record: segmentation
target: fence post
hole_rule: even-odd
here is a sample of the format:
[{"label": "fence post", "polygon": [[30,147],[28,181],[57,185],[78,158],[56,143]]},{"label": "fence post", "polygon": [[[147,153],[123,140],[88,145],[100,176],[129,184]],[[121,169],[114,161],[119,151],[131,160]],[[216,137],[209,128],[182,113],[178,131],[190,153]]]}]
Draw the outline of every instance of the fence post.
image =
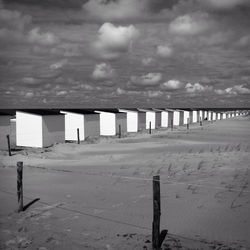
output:
[{"label": "fence post", "polygon": [[119,138],[121,138],[121,125],[119,123]]},{"label": "fence post", "polygon": [[187,118],[187,130],[189,130],[189,128],[190,118]]},{"label": "fence post", "polygon": [[11,152],[10,141],[10,136],[8,135],[6,136],[7,138],[8,150],[9,156],[12,156]]},{"label": "fence post", "polygon": [[79,128],[77,128],[77,139],[79,145],[80,143],[80,135]]},{"label": "fence post", "polygon": [[173,119],[171,119],[171,131],[173,131]]},{"label": "fence post", "polygon": [[152,132],[151,122],[150,120],[149,127],[149,134],[153,133]]},{"label": "fence post", "polygon": [[17,188],[18,204],[18,212],[24,211],[23,210],[23,181],[22,183],[23,175],[23,162],[17,162]]},{"label": "fence post", "polygon": [[202,126],[202,118],[200,116],[200,126]]},{"label": "fence post", "polygon": [[153,176],[153,214],[152,233],[152,246],[153,250],[160,250],[160,223],[161,209],[160,190],[160,177],[158,174],[157,176]]}]

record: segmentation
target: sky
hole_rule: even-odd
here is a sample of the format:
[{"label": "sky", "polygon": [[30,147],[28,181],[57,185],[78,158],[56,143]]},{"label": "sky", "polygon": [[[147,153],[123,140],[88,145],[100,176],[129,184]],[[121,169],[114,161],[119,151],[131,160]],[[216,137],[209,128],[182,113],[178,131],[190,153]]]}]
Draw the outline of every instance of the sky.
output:
[{"label": "sky", "polygon": [[72,108],[119,107],[123,108],[136,107],[213,108],[250,107],[250,0],[41,0],[0,0],[0,108]]}]

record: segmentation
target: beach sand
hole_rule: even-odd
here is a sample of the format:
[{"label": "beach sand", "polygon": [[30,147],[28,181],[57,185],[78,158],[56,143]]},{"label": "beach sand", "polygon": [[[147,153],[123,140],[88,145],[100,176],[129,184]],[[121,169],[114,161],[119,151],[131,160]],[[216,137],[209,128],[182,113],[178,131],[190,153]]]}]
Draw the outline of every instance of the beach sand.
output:
[{"label": "beach sand", "polygon": [[[152,176],[161,175],[161,229],[168,229],[168,234],[163,244],[163,249],[250,249],[250,117],[236,117],[226,120],[217,121],[213,123],[207,122],[201,127],[197,124],[191,126],[188,132],[185,127],[156,130],[151,136],[145,132],[130,134],[122,138],[101,138],[93,142],[84,142],[80,145],[73,143],[58,144],[45,149],[25,149],[13,151],[13,156],[9,157],[6,152],[0,152],[0,249],[37,249],[41,250],[52,249],[105,249],[110,250],[151,249],[152,201]],[[40,199],[21,213],[17,213],[16,178],[16,164],[19,160],[24,162],[24,203],[27,204],[36,198]]]}]

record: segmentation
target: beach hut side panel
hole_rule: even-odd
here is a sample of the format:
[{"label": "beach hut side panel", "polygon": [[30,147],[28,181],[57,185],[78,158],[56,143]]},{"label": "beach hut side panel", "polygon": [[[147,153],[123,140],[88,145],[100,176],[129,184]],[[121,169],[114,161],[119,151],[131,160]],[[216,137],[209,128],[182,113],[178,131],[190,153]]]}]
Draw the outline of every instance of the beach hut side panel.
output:
[{"label": "beach hut side panel", "polygon": [[146,129],[146,112],[138,112],[138,131],[140,131]]},{"label": "beach hut side panel", "polygon": [[100,134],[100,115],[98,114],[86,114],[88,115],[84,115],[84,128],[85,140],[88,137],[98,137]]},{"label": "beach hut side panel", "polygon": [[55,143],[61,143],[65,142],[65,123],[64,119],[65,119],[64,115],[50,115],[46,116],[43,116],[42,126],[43,134],[43,147],[45,147],[53,145]]},{"label": "beach hut side panel", "polygon": [[121,127],[121,132],[123,133],[127,133],[127,113],[116,113],[116,133],[120,132],[119,131],[119,124]]}]

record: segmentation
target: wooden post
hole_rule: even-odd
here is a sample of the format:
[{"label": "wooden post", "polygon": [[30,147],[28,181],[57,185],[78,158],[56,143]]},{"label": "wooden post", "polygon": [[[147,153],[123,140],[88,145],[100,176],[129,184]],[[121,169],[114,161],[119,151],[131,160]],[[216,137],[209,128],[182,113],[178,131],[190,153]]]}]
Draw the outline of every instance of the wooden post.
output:
[{"label": "wooden post", "polygon": [[200,116],[200,126],[202,126],[202,118]]},{"label": "wooden post", "polygon": [[149,134],[153,133],[152,132],[151,122],[150,120],[149,127]]},{"label": "wooden post", "polygon": [[190,118],[187,118],[187,130],[189,130],[189,128]]},{"label": "wooden post", "polygon": [[79,145],[80,143],[80,135],[79,128],[77,128],[77,139]]},{"label": "wooden post", "polygon": [[152,246],[153,250],[160,250],[160,223],[161,209],[160,190],[160,177],[158,174],[157,176],[153,176],[153,214],[152,233]]},{"label": "wooden post", "polygon": [[173,131],[173,119],[171,119],[171,131]]},{"label": "wooden post", "polygon": [[119,123],[119,138],[121,138],[121,125]]},{"label": "wooden post", "polygon": [[24,211],[23,210],[23,185],[22,181],[23,177],[23,162],[17,162],[17,188],[18,204],[18,212]]},{"label": "wooden post", "polygon": [[8,150],[9,156],[13,155],[11,153],[10,141],[10,138],[8,134],[6,137],[7,137]]}]

